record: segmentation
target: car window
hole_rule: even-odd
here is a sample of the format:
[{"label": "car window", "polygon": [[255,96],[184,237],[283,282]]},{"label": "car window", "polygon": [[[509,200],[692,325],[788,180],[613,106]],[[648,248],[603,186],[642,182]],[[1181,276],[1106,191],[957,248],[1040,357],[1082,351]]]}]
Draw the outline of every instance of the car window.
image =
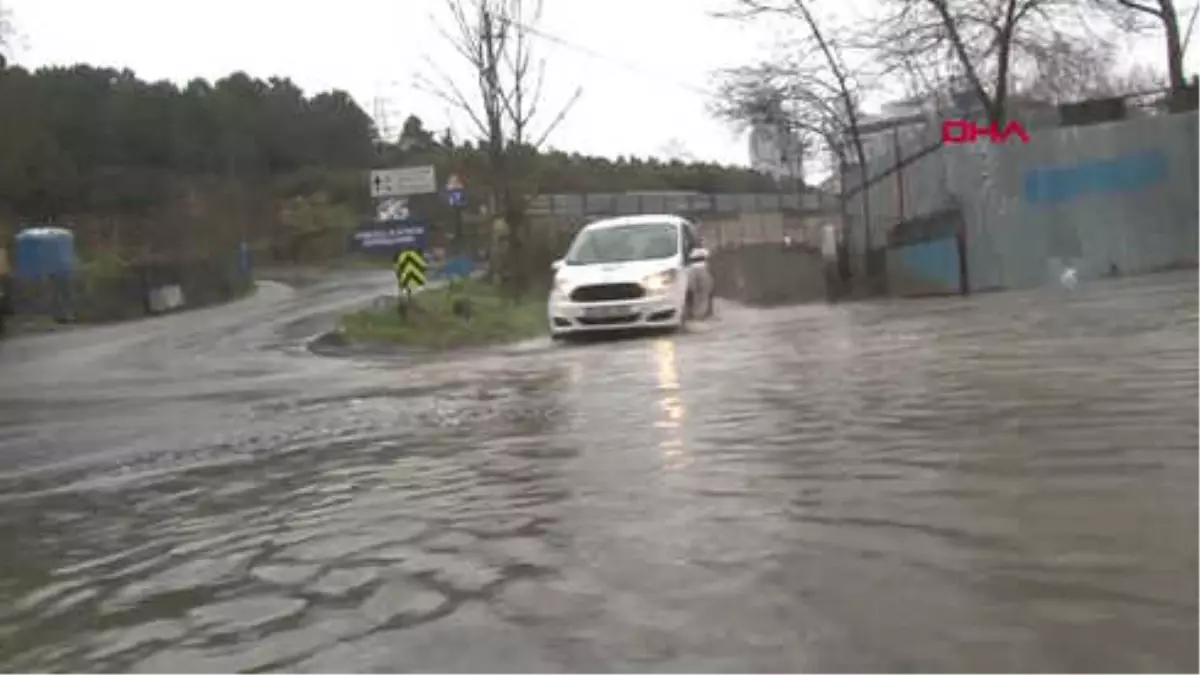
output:
[{"label": "car window", "polygon": [[585,230],[581,232],[569,251],[565,261],[569,265],[583,265],[669,258],[679,253],[679,226],[669,222],[651,222],[614,226]]}]

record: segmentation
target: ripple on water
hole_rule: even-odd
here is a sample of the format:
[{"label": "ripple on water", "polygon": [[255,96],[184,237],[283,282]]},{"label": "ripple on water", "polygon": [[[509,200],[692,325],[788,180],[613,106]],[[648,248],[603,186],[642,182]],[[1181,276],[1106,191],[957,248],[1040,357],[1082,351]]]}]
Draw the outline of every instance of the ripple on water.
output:
[{"label": "ripple on water", "polygon": [[[735,670],[1196,670],[1196,293],[1194,280],[1148,279],[1075,294],[998,294],[973,298],[751,311],[730,306],[718,324],[692,334],[555,349],[518,350],[449,363],[360,366],[302,396],[249,404],[232,428],[206,427],[208,399],[179,410],[196,418],[183,436],[171,417],[137,423],[144,444],[164,451],[116,470],[47,471],[5,481],[0,538],[9,543],[0,573],[0,665],[23,670],[245,671],[250,670],[579,670],[713,668]],[[102,430],[135,416],[114,403],[109,421],[79,419]]]},{"label": "ripple on water", "polygon": [[210,587],[232,579],[236,579],[241,571],[245,569],[250,558],[248,554],[217,559],[202,558],[183,561],[167,569],[145,579],[135,579],[119,589],[105,604],[112,612],[131,608],[155,596]]},{"label": "ripple on water", "polygon": [[295,616],[302,612],[308,604],[305,599],[269,596],[245,597],[198,607],[188,613],[189,623],[194,627],[205,631],[211,635],[238,633],[260,628]]}]

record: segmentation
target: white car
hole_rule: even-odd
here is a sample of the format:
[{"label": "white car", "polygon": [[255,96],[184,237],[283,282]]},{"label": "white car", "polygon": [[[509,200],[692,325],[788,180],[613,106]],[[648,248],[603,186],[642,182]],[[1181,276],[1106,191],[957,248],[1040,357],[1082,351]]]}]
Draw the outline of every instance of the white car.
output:
[{"label": "white car", "polygon": [[680,328],[690,319],[711,316],[713,305],[713,281],[707,265],[708,253],[702,246],[694,225],[686,219],[671,215],[639,215],[602,220],[587,225],[576,235],[565,257],[554,263],[555,277],[548,303],[549,332],[556,339],[579,333],[632,328]]}]

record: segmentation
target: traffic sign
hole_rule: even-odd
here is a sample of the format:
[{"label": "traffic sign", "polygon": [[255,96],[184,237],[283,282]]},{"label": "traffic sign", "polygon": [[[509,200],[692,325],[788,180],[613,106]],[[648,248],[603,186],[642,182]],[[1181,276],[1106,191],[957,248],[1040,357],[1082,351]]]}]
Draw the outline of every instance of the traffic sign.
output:
[{"label": "traffic sign", "polygon": [[433,193],[437,193],[435,170],[432,165],[371,171],[369,178],[370,193],[373,198],[398,197]]},{"label": "traffic sign", "polygon": [[426,282],[426,270],[427,266],[421,251],[414,249],[403,250],[397,257],[395,270],[400,288],[407,291],[414,286],[423,287]]},{"label": "traffic sign", "polygon": [[410,215],[407,197],[389,197],[387,198],[382,198],[377,205],[376,216],[376,221],[407,220]]},{"label": "traffic sign", "polygon": [[448,178],[445,187],[446,195],[448,203],[452,206],[458,207],[464,205],[466,201],[465,187],[457,174],[451,174]]},{"label": "traffic sign", "polygon": [[408,220],[392,220],[371,224],[353,234],[353,248],[364,251],[419,249],[424,247],[428,231],[427,223]]}]

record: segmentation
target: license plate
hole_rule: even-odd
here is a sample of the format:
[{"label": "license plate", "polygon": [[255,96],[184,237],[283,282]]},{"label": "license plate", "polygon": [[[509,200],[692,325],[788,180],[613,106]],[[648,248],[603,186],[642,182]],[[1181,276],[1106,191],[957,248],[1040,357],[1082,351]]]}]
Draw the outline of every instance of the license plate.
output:
[{"label": "license plate", "polygon": [[622,305],[617,305],[613,306],[592,307],[583,309],[585,318],[596,318],[594,319],[622,317],[630,315],[632,312],[630,307]]}]

